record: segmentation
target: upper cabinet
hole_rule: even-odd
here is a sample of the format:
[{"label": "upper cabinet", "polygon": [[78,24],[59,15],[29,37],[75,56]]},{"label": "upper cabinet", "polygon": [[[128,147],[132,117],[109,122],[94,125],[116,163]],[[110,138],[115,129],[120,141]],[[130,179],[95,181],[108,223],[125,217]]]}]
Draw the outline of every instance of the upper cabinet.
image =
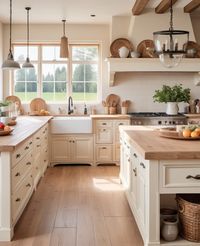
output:
[{"label": "upper cabinet", "polygon": [[115,77],[116,72],[185,72],[192,72],[197,74],[197,77],[200,77],[199,75],[200,69],[200,58],[183,58],[181,62],[177,67],[169,68],[163,66],[158,58],[106,58],[106,60],[108,67],[109,85],[112,86],[114,85]]}]

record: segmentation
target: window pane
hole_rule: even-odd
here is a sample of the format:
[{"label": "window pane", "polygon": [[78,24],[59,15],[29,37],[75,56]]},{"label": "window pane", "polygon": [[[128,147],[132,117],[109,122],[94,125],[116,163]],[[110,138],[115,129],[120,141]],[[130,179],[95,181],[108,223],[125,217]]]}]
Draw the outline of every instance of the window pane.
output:
[{"label": "window pane", "polygon": [[72,49],[72,60],[77,61],[97,61],[98,59],[98,46],[73,46]]},{"label": "window pane", "polygon": [[[19,45],[21,46],[14,46],[14,59],[20,62],[26,61],[25,60],[27,56],[27,46],[23,46]],[[29,57],[31,61],[37,61],[38,59],[38,48],[39,47],[35,46],[30,45],[29,48]]]},{"label": "window pane", "polygon": [[57,61],[61,60],[65,61],[68,59],[66,58],[60,58],[60,46],[56,45],[58,46],[54,45],[54,46],[49,45],[47,46],[43,46],[42,49],[42,60],[45,61],[52,61],[57,60]]},{"label": "window pane", "polygon": [[67,79],[67,71],[66,71],[67,69],[65,65],[55,65],[55,81],[66,81]]},{"label": "window pane", "polygon": [[76,101],[83,101],[85,100],[84,96],[85,98],[84,87],[84,83],[73,83],[72,94],[73,99]]},{"label": "window pane", "polygon": [[43,81],[54,81],[54,64],[43,64],[42,67],[42,75]]},{"label": "window pane", "polygon": [[73,64],[73,72],[72,81],[97,81],[97,75],[98,77],[97,69],[97,65],[85,64]]}]

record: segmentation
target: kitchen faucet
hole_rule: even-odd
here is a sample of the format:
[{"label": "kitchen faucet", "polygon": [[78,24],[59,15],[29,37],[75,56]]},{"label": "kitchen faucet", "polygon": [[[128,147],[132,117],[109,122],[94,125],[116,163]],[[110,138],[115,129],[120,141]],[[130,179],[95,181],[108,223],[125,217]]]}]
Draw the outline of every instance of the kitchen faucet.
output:
[{"label": "kitchen faucet", "polygon": [[73,100],[71,96],[69,96],[68,101],[68,114],[72,114],[73,112]]}]

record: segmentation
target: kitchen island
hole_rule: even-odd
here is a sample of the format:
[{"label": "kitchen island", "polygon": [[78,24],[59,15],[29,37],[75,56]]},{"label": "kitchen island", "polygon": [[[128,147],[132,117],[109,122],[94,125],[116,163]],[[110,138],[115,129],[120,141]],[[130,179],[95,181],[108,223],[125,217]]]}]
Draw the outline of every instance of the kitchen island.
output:
[{"label": "kitchen island", "polygon": [[160,238],[160,208],[165,207],[169,207],[176,208],[175,194],[180,193],[200,193],[200,181],[194,177],[200,174],[200,141],[178,140],[159,137],[159,131],[150,126],[120,126],[120,149],[121,153],[120,170],[120,178],[125,189],[128,201],[135,218],[143,239],[145,246],[164,245],[171,245],[175,246],[182,245],[200,245],[200,243],[193,243],[185,240],[180,237],[175,242],[166,242]]},{"label": "kitchen island", "polygon": [[48,116],[44,117],[28,117],[23,116],[17,118],[17,123],[13,131],[9,136],[0,136],[0,241],[10,241],[14,233],[14,227],[30,198],[39,180],[44,173],[48,165],[48,123],[52,117]]}]

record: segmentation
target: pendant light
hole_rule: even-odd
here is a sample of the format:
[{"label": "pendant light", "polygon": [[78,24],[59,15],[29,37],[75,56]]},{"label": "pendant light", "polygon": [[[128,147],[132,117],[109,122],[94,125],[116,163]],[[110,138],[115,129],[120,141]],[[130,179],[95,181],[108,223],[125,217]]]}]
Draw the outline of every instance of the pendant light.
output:
[{"label": "pendant light", "polygon": [[31,9],[30,7],[26,7],[25,10],[27,10],[27,57],[25,62],[22,66],[22,68],[31,69],[29,68],[34,68],[34,65],[30,62],[29,53],[29,12]]},{"label": "pendant light", "polygon": [[66,20],[62,20],[63,24],[63,36],[61,37],[60,48],[60,58],[68,58],[69,56],[68,40],[68,39],[65,35],[65,24]]},{"label": "pendant light", "polygon": [[10,0],[10,30],[9,45],[9,53],[7,58],[8,59],[4,61],[2,65],[2,69],[10,69],[8,70],[19,69],[20,67],[20,66],[18,62],[14,61],[14,57],[13,56],[11,47],[12,45],[12,0]]},{"label": "pendant light", "polygon": [[186,52],[187,44],[189,40],[189,33],[188,31],[178,30],[174,30],[173,27],[173,10],[172,6],[173,4],[172,0],[171,0],[170,7],[170,25],[169,30],[160,31],[156,32],[153,33],[154,39],[155,50],[156,52],[159,56],[160,60],[164,66],[169,67],[174,67],[178,65],[181,61],[183,57]]}]

